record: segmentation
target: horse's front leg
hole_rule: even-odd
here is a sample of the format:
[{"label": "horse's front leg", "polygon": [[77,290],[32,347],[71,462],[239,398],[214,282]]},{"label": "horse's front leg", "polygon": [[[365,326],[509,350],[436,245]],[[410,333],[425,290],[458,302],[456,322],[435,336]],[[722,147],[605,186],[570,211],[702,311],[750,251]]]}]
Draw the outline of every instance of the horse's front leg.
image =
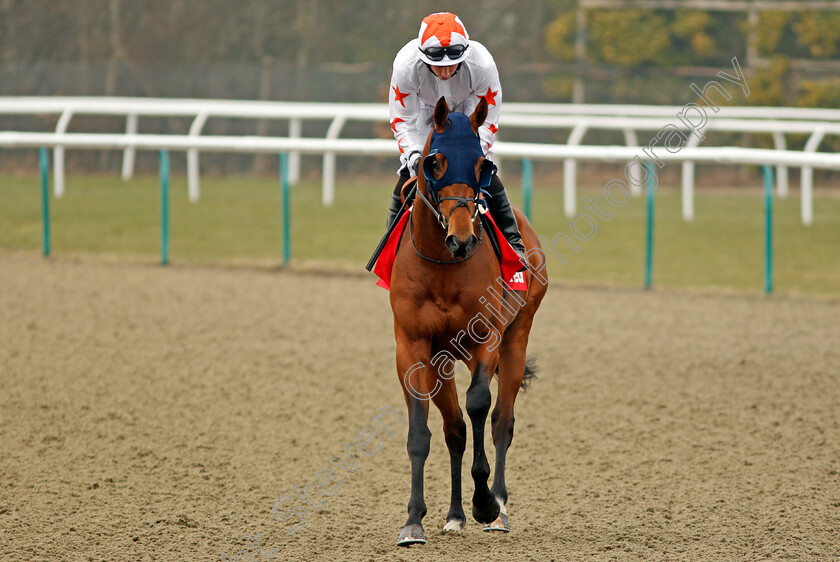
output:
[{"label": "horse's front leg", "polygon": [[474,444],[474,455],[471,473],[474,479],[475,489],[472,502],[472,515],[479,523],[491,523],[498,517],[500,509],[499,505],[487,486],[490,470],[484,447],[484,434],[486,419],[491,403],[491,395],[489,387],[489,381],[492,374],[488,372],[487,363],[478,361],[472,375],[472,380],[466,394],[466,409],[472,423]]},{"label": "horse's front leg", "polygon": [[466,425],[459,405],[455,381],[451,378],[444,378],[439,392],[433,397],[433,401],[440,411],[443,419],[443,427],[446,443],[450,454],[451,474],[451,496],[450,507],[446,520],[444,531],[460,532],[466,523],[466,519],[462,505],[462,483],[461,479],[463,455],[466,447]]},{"label": "horse's front leg", "polygon": [[407,338],[398,338],[397,351],[397,368],[408,409],[409,425],[407,443],[407,450],[411,466],[411,493],[408,505],[408,517],[396,544],[407,547],[416,544],[425,544],[426,540],[422,524],[422,520],[427,511],[424,499],[423,485],[424,481],[424,465],[429,453],[431,433],[427,425],[429,401],[436,389],[431,384],[431,370],[429,362],[430,345],[428,341],[407,341]]}]

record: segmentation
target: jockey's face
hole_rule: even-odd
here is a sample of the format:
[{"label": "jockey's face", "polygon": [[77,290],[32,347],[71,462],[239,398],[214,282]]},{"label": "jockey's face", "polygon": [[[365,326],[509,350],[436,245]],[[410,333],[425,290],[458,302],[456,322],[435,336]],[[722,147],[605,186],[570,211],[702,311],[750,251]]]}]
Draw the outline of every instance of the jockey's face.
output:
[{"label": "jockey's face", "polygon": [[442,66],[430,66],[433,73],[441,80],[447,80],[452,77],[457,69],[458,65]]}]

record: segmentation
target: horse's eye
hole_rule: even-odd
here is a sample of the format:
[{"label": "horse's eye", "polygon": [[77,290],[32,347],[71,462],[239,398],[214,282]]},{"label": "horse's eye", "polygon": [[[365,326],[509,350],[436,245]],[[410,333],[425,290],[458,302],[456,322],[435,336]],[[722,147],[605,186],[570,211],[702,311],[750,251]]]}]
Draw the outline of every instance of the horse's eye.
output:
[{"label": "horse's eye", "polygon": [[440,163],[436,158],[433,162],[433,170],[436,171],[440,171]]}]

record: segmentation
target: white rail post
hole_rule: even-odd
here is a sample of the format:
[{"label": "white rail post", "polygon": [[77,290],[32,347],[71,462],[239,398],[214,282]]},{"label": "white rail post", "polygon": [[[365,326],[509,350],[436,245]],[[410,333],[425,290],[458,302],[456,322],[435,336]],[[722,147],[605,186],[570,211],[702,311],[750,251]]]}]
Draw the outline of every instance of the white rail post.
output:
[{"label": "white rail post", "polygon": [[[136,153],[135,147],[131,146],[127,146],[123,152],[123,160],[122,164],[121,177],[124,182],[132,178],[134,168]],[[126,134],[130,136],[132,135],[136,135],[138,131],[138,114],[128,114],[126,122]]]},{"label": "white rail post", "polygon": [[[625,142],[628,147],[639,147],[638,138],[635,130],[626,128],[623,131]],[[642,189],[640,185],[638,186],[630,182],[630,188],[632,196],[638,196],[642,194]],[[637,162],[632,162],[628,165],[634,170],[640,167]]]},{"label": "white rail post", "polygon": [[[335,182],[335,172],[336,156],[334,152],[328,152],[324,153],[323,166],[322,204],[327,207],[331,206],[334,202]],[[337,139],[342,128],[346,120],[346,115],[340,114],[334,118],[329,127],[326,135],[326,139]]]},{"label": "white rail post", "polygon": [[[65,190],[65,172],[64,174],[65,166],[65,150],[63,146],[56,146],[54,149],[54,194],[57,199],[63,197]],[[67,108],[62,113],[56,125],[56,134],[62,134],[66,132],[73,115],[73,108]]]},{"label": "white rail post", "polygon": [[[777,193],[780,198],[787,198],[789,191],[789,183],[788,170],[787,166],[782,165],[778,165],[776,170],[777,180]],[[784,133],[780,132],[773,132],[774,145],[777,150],[787,150]]]},{"label": "white rail post", "polygon": [[[564,212],[567,217],[572,217],[576,211],[576,159],[565,159],[563,168],[564,172]],[[575,146],[579,144],[587,130],[587,123],[581,120],[573,129],[566,144],[570,146]]]},{"label": "white rail post", "polygon": [[[290,185],[298,185],[300,178],[300,152],[296,151],[292,151],[289,153],[288,164],[288,180]],[[289,138],[300,138],[302,134],[302,120],[299,118],[291,118],[289,125]]]},{"label": "white rail post", "polygon": [[[695,176],[695,163],[686,161],[682,163],[682,183],[681,187],[682,209],[682,216],[685,221],[692,221],[694,218],[694,198]],[[692,134],[686,144],[686,147],[695,147],[699,145],[700,139],[697,135]]]},{"label": "white rail post", "polygon": [[[192,148],[187,151],[187,165],[188,187],[189,200],[192,202],[198,201],[200,196],[200,180],[199,157],[199,152],[197,148]],[[201,112],[196,116],[191,125],[188,134],[189,136],[194,137],[199,136],[208,117],[207,112]]]},{"label": "white rail post", "polygon": [[[809,166],[803,166],[801,173],[801,218],[803,225],[810,226],[813,221],[813,168]],[[804,152],[809,153],[815,153],[818,147],[825,135],[825,130],[821,128],[815,130],[809,138],[805,145]]]}]

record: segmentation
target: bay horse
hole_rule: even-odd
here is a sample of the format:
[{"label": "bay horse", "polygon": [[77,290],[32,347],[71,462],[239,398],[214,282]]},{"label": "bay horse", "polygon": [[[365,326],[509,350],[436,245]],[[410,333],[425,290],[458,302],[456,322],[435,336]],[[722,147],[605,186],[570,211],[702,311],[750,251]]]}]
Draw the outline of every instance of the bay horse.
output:
[{"label": "bay horse", "polygon": [[[513,291],[500,284],[501,265],[479,221],[480,186],[487,186],[495,167],[482,154],[478,132],[487,115],[487,103],[483,98],[470,117],[451,112],[442,96],[435,107],[432,128],[422,154],[423,173],[419,174],[416,198],[393,265],[390,293],[396,343],[396,364],[409,415],[407,449],[411,467],[411,489],[407,520],[399,535],[398,546],[426,543],[422,520],[426,513],[423,488],[425,462],[429,454],[431,433],[428,424],[430,398],[442,414],[444,435],[451,459],[451,503],[443,531],[460,532],[466,523],[461,496],[461,466],[468,436],[453,377],[457,360],[466,364],[472,376],[466,395],[466,409],[471,421],[474,444],[471,473],[476,487],[472,499],[472,516],[488,530],[510,531],[506,508],[505,459],[513,437],[514,403],[526,374],[526,349],[533,318],[547,289],[546,262],[535,231],[517,208],[515,214],[526,249],[527,264],[523,261],[527,291]],[[493,486],[488,490],[490,468],[484,449],[485,421],[491,405],[490,380],[496,372],[498,376],[498,395],[492,415],[492,435],[497,453]],[[487,298],[488,290],[501,298]]]}]

